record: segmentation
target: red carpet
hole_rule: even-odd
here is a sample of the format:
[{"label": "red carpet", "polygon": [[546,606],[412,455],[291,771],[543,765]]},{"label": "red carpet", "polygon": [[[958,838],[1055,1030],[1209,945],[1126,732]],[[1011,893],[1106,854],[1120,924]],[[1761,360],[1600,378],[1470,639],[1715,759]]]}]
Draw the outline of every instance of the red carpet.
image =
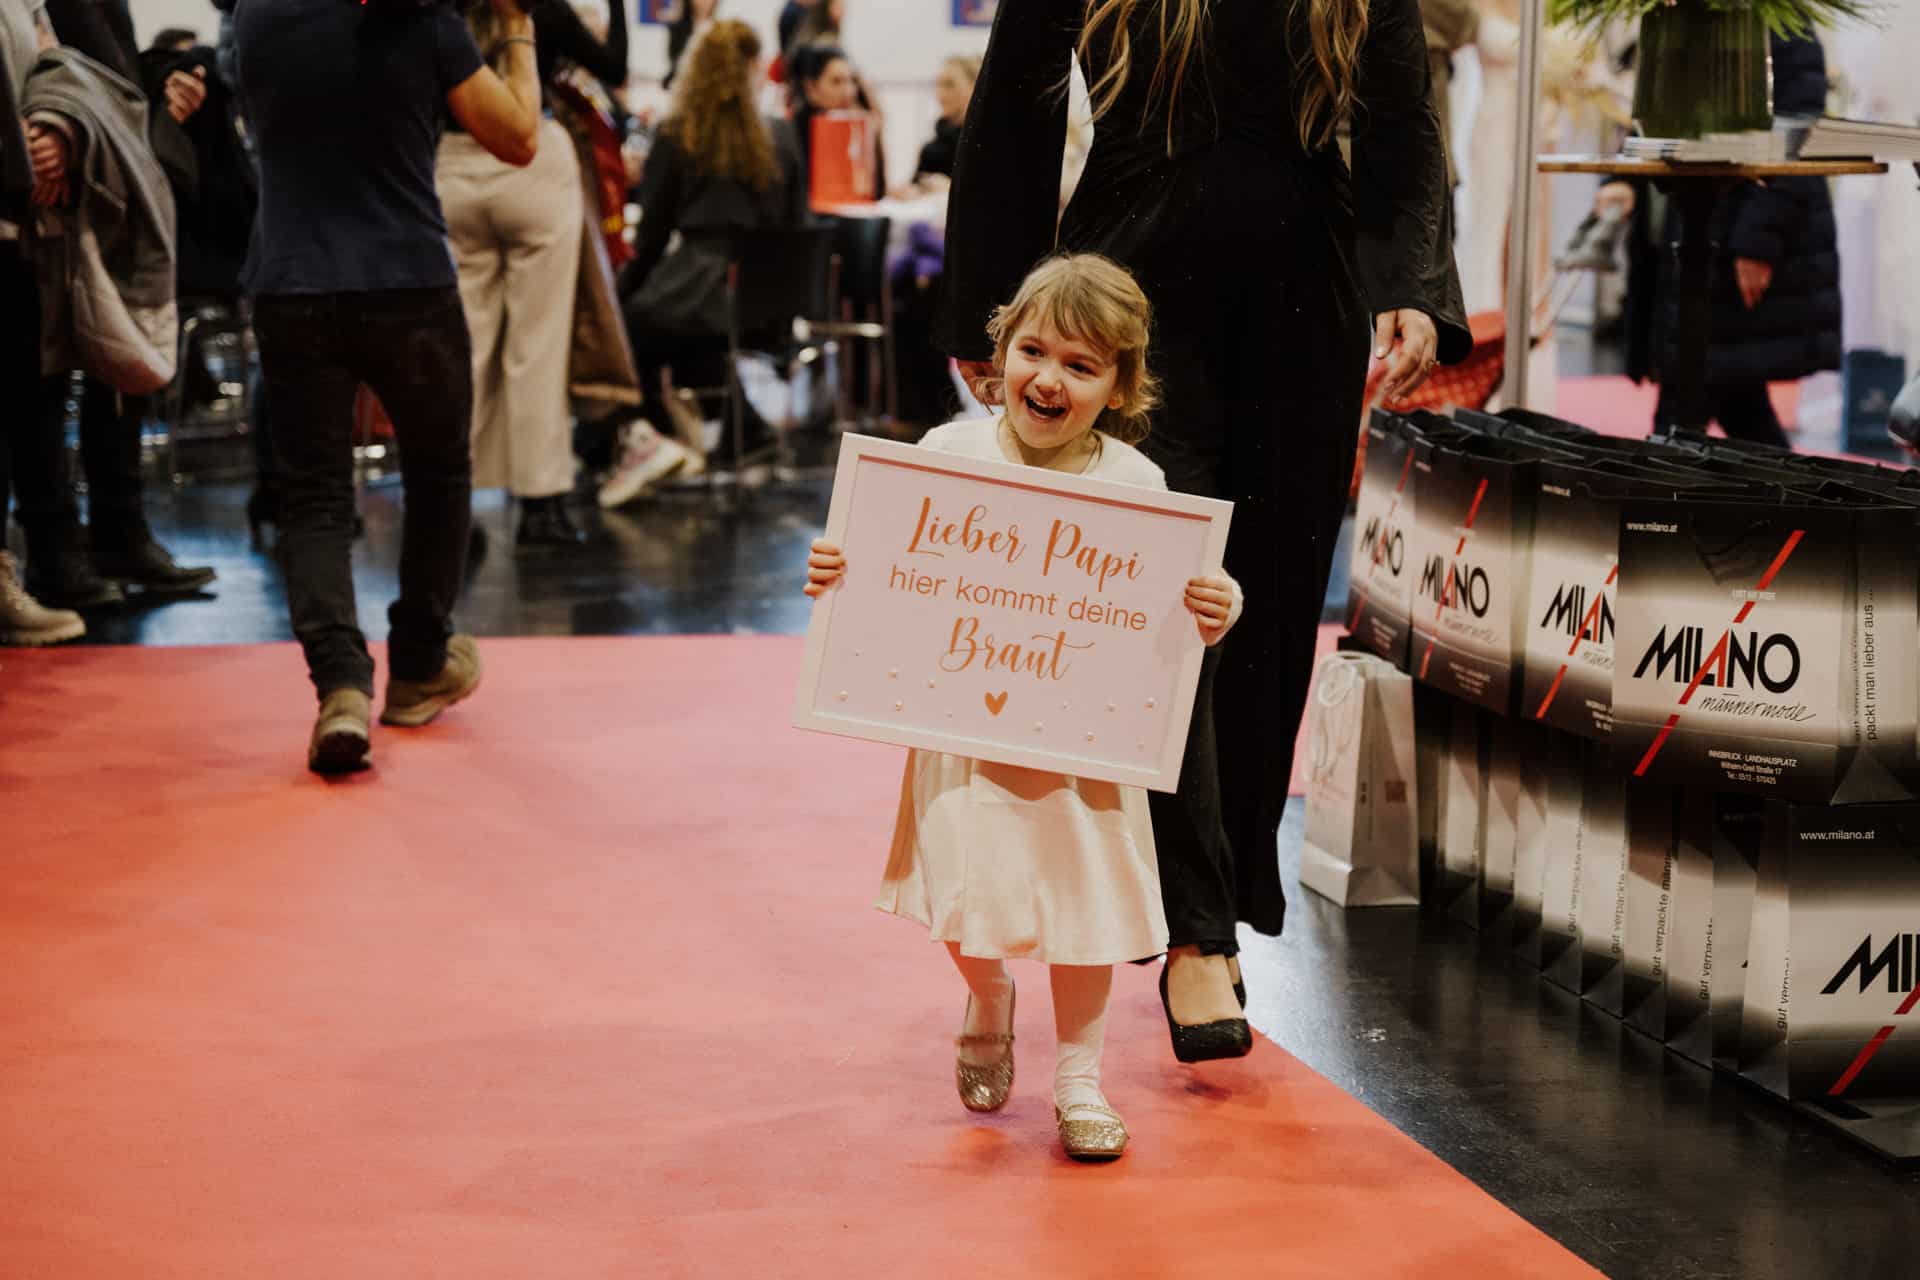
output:
[{"label": "red carpet", "polygon": [[309,704],[294,648],[9,650],[0,661],[5,872],[0,882],[0,1275],[53,1280],[207,1278],[1085,1276],[1589,1277],[1594,1272],[1271,1043],[1240,1064],[1194,1072],[1172,1064],[1149,970],[1122,970],[1111,1028],[1109,1092],[1134,1129],[1134,1151],[1116,1167],[1079,1168],[1057,1154],[1047,1091],[1051,1024],[1043,974],[1021,965],[1020,1078],[1008,1112],[982,1122],[956,1105],[949,1061],[962,988],[918,930],[869,910],[896,796],[898,751],[799,734],[784,727],[799,643],[785,638],[485,641],[488,681],[474,701],[423,732],[376,731],[376,773],[328,785],[301,768]]}]

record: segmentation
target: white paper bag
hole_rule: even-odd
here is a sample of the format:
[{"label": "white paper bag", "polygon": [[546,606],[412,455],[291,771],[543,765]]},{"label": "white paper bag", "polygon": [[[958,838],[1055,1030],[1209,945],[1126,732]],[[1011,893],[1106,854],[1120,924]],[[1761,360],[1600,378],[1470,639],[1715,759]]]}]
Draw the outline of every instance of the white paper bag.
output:
[{"label": "white paper bag", "polygon": [[1311,696],[1305,844],[1301,856],[1300,883],[1343,906],[1413,906],[1420,901],[1412,685],[1410,678],[1382,659],[1361,653],[1335,653],[1320,662]]}]

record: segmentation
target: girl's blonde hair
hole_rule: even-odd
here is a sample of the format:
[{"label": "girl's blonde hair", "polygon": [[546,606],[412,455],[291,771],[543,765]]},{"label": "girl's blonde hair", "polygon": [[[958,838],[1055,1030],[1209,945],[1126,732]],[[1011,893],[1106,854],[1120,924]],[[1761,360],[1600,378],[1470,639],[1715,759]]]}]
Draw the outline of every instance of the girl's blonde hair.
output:
[{"label": "girl's blonde hair", "polygon": [[761,41],[751,26],[736,19],[716,21],[686,52],[685,65],[677,83],[673,111],[660,127],[680,148],[696,171],[708,177],[743,182],[761,191],[773,187],[780,175],[771,135],[757,108],[747,72],[761,52]]},{"label": "girl's blonde hair", "polygon": [[[1163,91],[1166,95],[1171,143],[1171,122],[1191,61],[1202,36],[1211,0],[1087,0],[1079,53],[1084,67],[1099,33],[1110,28],[1111,61],[1089,88],[1096,123],[1113,108],[1128,80],[1132,64],[1131,21],[1142,2],[1155,5],[1161,48],[1149,90],[1149,102],[1156,102]],[[1309,152],[1331,142],[1339,123],[1355,106],[1358,56],[1368,28],[1368,0],[1290,0],[1296,10],[1304,4],[1309,47],[1297,60],[1302,71],[1297,124],[1300,142]]]},{"label": "girl's blonde hair", "polygon": [[1026,277],[1013,299],[995,310],[987,325],[987,335],[995,342],[995,369],[1004,372],[1009,350],[1017,334],[1031,324],[1044,324],[1060,337],[1089,344],[1116,367],[1115,392],[1123,399],[1119,408],[1104,410],[1096,427],[1125,443],[1138,443],[1148,433],[1148,416],[1159,401],[1159,383],[1148,367],[1151,320],[1151,305],[1129,271],[1097,254],[1067,254],[1045,260]]}]

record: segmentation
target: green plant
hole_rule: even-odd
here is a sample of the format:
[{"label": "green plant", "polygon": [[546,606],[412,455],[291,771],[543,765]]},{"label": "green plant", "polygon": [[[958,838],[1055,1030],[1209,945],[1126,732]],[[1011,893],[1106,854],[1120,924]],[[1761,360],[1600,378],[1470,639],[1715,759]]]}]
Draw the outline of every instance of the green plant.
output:
[{"label": "green plant", "polygon": [[1874,6],[1872,0],[1547,0],[1548,21],[1580,27],[1597,27],[1615,20],[1636,21],[1652,10],[1676,4],[1682,7],[1719,10],[1751,9],[1757,13],[1768,28],[1780,35],[1801,35],[1818,25],[1843,19],[1868,17]]}]

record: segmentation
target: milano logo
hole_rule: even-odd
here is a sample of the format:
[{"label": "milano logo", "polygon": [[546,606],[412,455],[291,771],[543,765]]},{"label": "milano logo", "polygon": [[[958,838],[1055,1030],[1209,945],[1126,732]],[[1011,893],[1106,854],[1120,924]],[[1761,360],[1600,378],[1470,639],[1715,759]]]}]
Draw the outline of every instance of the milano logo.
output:
[{"label": "milano logo", "polygon": [[1730,631],[1708,651],[1704,627],[1661,628],[1634,672],[1634,679],[1642,679],[1652,666],[1655,679],[1671,679],[1674,683],[1729,688],[1763,688],[1770,693],[1782,694],[1793,688],[1801,672],[1801,656],[1793,638],[1781,633],[1764,636],[1752,631],[1742,634]]},{"label": "milano logo", "polygon": [[[1566,636],[1590,639],[1598,646],[1611,645],[1614,629],[1614,617],[1609,600],[1604,592],[1597,593],[1594,603],[1595,618],[1589,620],[1588,590],[1583,584],[1569,583],[1560,586],[1546,613],[1540,620],[1539,627],[1563,632]],[[1581,635],[1584,627],[1586,635]]]},{"label": "milano logo", "polygon": [[1867,993],[1884,975],[1887,992],[1896,994],[1913,990],[1916,982],[1916,952],[1920,952],[1920,935],[1904,933],[1893,935],[1876,954],[1871,934],[1866,937],[1821,992],[1825,995],[1837,994],[1857,973],[1859,993]]},{"label": "milano logo", "polygon": [[1370,565],[1386,565],[1392,576],[1398,577],[1403,570],[1405,557],[1403,532],[1378,515],[1367,522],[1361,537],[1361,550]]},{"label": "milano logo", "polygon": [[1458,563],[1448,567],[1445,556],[1435,555],[1428,558],[1423,569],[1419,592],[1443,608],[1449,605],[1466,608],[1475,617],[1484,617],[1490,605],[1490,580],[1485,570]]}]

